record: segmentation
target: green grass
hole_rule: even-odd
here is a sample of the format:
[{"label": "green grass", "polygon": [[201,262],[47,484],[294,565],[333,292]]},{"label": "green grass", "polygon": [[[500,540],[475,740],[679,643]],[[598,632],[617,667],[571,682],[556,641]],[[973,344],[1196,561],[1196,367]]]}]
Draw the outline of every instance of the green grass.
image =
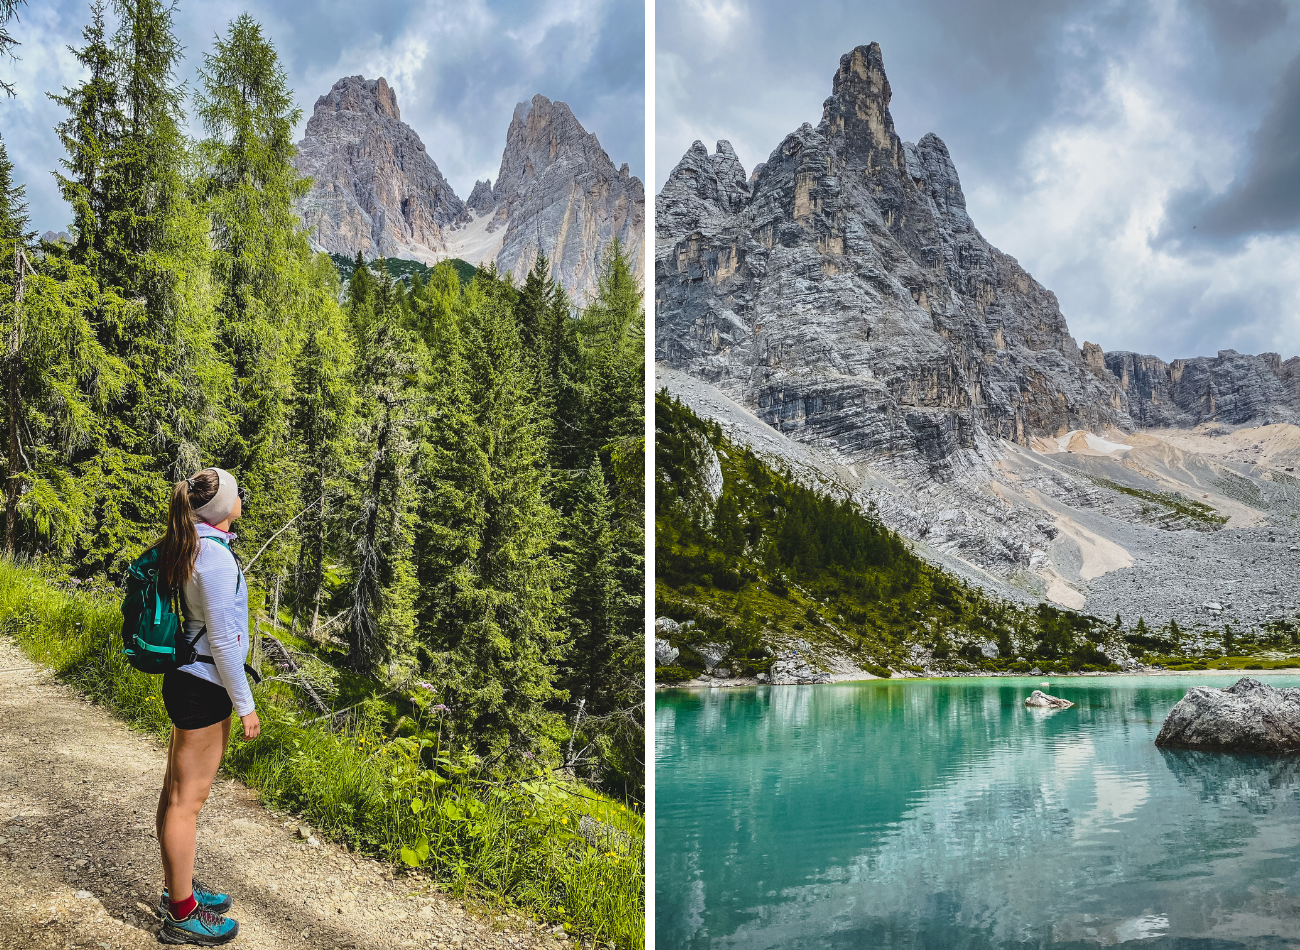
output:
[{"label": "green grass", "polygon": [[1096,484],[1160,507],[1205,526],[1216,528],[1226,524],[1227,517],[1220,515],[1213,507],[1172,492],[1160,492],[1129,487],[1099,476],[1091,476],[1091,480]]},{"label": "green grass", "polygon": [[[389,727],[385,709],[363,707],[346,732],[337,733],[309,724],[284,683],[262,683],[254,691],[263,725],[263,735],[247,744],[234,733],[222,767],[260,793],[265,802],[307,818],[323,834],[425,876],[474,901],[522,910],[550,922],[563,922],[571,933],[635,950],[644,948],[644,820],[640,814],[582,785],[541,774],[500,780],[464,751],[445,747],[434,713],[413,697],[414,716],[403,718],[403,735]],[[170,728],[160,697],[161,679],[131,669],[121,654],[118,602],[110,594],[73,593],[59,588],[38,570],[0,560],[0,631],[12,636],[27,655],[134,726],[164,739]],[[577,831],[584,815],[599,821],[594,843]]]}]

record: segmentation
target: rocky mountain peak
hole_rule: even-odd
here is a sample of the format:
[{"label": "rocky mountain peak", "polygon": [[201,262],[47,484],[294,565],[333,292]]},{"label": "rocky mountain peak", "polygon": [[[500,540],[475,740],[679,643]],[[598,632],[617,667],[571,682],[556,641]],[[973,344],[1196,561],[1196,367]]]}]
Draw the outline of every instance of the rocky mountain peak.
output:
[{"label": "rocky mountain peak", "polygon": [[469,218],[465,207],[442,175],[417,134],[401,120],[396,95],[383,77],[370,81],[359,75],[341,78],[316,103],[294,162],[299,172],[314,179],[310,192],[299,202],[299,211],[315,246],[331,252],[353,255],[396,257],[431,262],[444,254],[448,229]]},{"label": "rocky mountain peak", "polygon": [[543,252],[551,263],[551,275],[580,303],[595,287],[601,260],[616,236],[621,241],[639,276],[644,277],[644,188],[625,163],[616,169],[595,136],[584,129],[566,104],[538,95],[514,108],[495,186],[489,179],[476,182],[466,203],[457,198],[416,133],[402,121],[396,95],[384,78],[344,77],[317,101],[295,161],[299,171],[313,179],[312,187],[297,207],[315,247],[333,253],[418,260],[429,264],[453,256],[476,264],[490,261],[521,279]]},{"label": "rocky mountain peak", "polygon": [[859,46],[841,57],[832,84],[832,94],[823,104],[822,132],[832,143],[847,168],[874,174],[886,168],[896,172],[904,170],[905,160],[902,144],[895,131],[889,108],[892,92],[884,70],[880,44],[873,42],[865,46]]},{"label": "rocky mountain peak", "polygon": [[1054,295],[979,234],[967,212],[958,172],[945,144],[933,133],[907,145],[898,138],[889,109],[891,93],[878,44],[857,47],[841,58],[818,127],[805,123],[785,137],[748,180],[728,143],[720,142],[714,155],[696,141],[673,170],[656,203],[656,358],[712,384],[773,426],[802,441],[834,445],[844,459],[886,458],[946,478],[985,458],[998,438],[1020,442],[1081,428],[1130,427],[1123,390],[1091,347],[1086,355],[1071,336]]},{"label": "rocky mountain peak", "polygon": [[594,134],[586,132],[567,105],[538,94],[529,102],[515,106],[496,183],[492,190],[496,219],[509,222],[497,260],[498,267],[520,277],[533,267],[539,253],[546,253],[553,277],[581,300],[595,287],[602,257],[617,236],[639,276],[643,276],[644,189],[640,180],[614,165]]},{"label": "rocky mountain peak", "polygon": [[317,100],[315,111],[325,108],[336,112],[345,111],[360,113],[373,113],[397,121],[401,119],[395,93],[383,77],[373,80],[366,80],[362,75],[341,78],[337,81],[328,93]]},{"label": "rocky mountain peak", "polygon": [[530,102],[517,104],[507,134],[507,141],[497,182],[493,192],[499,208],[519,199],[532,181],[542,176],[554,165],[565,165],[573,161],[588,162],[598,153],[613,168],[595,136],[585,131],[565,102],[553,102],[539,93]]},{"label": "rocky mountain peak", "polygon": [[469,209],[480,213],[487,213],[492,211],[495,206],[490,180],[477,180],[474,185],[466,204]]}]

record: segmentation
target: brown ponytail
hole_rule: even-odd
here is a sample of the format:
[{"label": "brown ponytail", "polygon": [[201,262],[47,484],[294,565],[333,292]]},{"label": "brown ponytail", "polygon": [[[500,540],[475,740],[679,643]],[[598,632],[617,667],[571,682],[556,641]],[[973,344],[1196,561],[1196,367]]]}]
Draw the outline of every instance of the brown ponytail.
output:
[{"label": "brown ponytail", "polygon": [[204,507],[216,494],[220,483],[216,471],[206,469],[174,485],[169,505],[167,528],[163,538],[156,544],[159,551],[159,579],[164,587],[175,590],[191,579],[199,548],[199,539],[195,525],[194,509]]}]

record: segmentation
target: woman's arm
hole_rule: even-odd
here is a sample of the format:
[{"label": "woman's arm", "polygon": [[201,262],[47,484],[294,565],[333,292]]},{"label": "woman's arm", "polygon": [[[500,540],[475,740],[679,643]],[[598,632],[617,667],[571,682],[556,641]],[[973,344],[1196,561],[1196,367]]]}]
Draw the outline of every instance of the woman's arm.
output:
[{"label": "woman's arm", "polygon": [[206,539],[200,539],[201,551],[196,563],[195,582],[206,620],[206,638],[220,678],[230,697],[236,711],[242,718],[254,713],[254,701],[243,668],[247,631],[235,606],[236,587],[240,583],[239,570],[234,557],[217,542],[205,543]]}]

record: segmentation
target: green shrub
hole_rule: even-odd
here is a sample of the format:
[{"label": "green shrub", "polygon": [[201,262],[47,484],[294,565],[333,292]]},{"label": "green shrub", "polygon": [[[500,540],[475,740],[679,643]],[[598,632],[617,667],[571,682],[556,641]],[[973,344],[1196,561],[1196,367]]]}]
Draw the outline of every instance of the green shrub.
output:
[{"label": "green shrub", "polygon": [[694,674],[690,671],[678,665],[656,667],[655,674],[655,681],[669,684],[682,682],[693,678]]},{"label": "green shrub", "polygon": [[869,673],[880,678],[890,678],[893,674],[891,669],[872,663],[866,663],[863,668]]}]

